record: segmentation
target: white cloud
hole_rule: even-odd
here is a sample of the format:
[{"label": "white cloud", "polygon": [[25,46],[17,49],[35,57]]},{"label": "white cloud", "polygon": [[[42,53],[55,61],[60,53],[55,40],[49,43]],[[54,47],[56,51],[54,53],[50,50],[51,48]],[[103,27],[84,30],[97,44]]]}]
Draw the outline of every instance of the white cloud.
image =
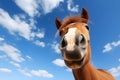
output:
[{"label": "white cloud", "polygon": [[110,44],[113,45],[115,47],[120,46],[120,40],[116,41],[115,43],[115,41]]},{"label": "white cloud", "polygon": [[74,12],[78,12],[79,10],[79,5],[75,5],[73,4],[73,0],[68,0],[67,3],[67,7],[69,11]]},{"label": "white cloud", "polygon": [[4,38],[0,37],[0,42],[5,40],[4,39]]},{"label": "white cloud", "polygon": [[120,76],[120,65],[116,67],[114,67],[108,70],[114,77],[116,77]]},{"label": "white cloud", "polygon": [[66,67],[65,62],[64,64],[64,60],[60,59],[57,59],[53,61],[54,64],[61,67]]},{"label": "white cloud", "polygon": [[120,58],[118,61],[120,62]]},{"label": "white cloud", "polygon": [[[44,38],[45,33],[39,29],[37,31],[37,28],[35,28],[35,21],[32,19],[30,19],[30,24],[26,21],[20,18],[20,16],[14,15],[14,18],[10,17],[8,13],[2,9],[0,7],[0,23],[2,26],[3,27],[7,29],[12,35],[18,35],[26,39],[34,42],[34,39],[38,39],[39,37],[39,39]],[[43,47],[44,47],[45,43],[42,42],[38,44],[42,45],[40,46]],[[0,41],[3,41],[5,39],[1,38],[0,37]]]},{"label": "white cloud", "polygon": [[7,73],[12,72],[10,69],[6,68],[0,68],[0,72],[6,72]]},{"label": "white cloud", "polygon": [[65,65],[64,60],[60,59],[54,59],[56,60],[52,61],[52,63],[60,67],[65,67],[66,69],[66,71],[71,72],[72,70]]},{"label": "white cloud", "polygon": [[[114,67],[108,70],[114,77],[119,77],[120,75],[120,65],[116,66],[118,67]],[[120,59],[117,60],[120,62]]]},{"label": "white cloud", "polygon": [[27,55],[26,58],[29,59],[33,59],[31,57]]},{"label": "white cloud", "polygon": [[7,55],[0,55],[0,59],[4,59],[7,58]]},{"label": "white cloud", "polygon": [[7,56],[11,58],[13,61],[20,62],[24,61],[25,59],[21,57],[21,53],[20,50],[19,50],[16,48],[8,44],[3,43],[5,44],[1,45],[0,46],[0,51],[2,51],[7,54]]},{"label": "white cloud", "polygon": [[10,17],[8,13],[7,12],[0,8],[0,24],[3,25],[4,29],[5,28],[12,34],[18,33],[18,34],[26,39],[30,40],[30,37],[31,29],[30,25],[25,22],[25,21],[20,20],[20,19],[17,15],[13,17],[15,18],[14,19]]},{"label": "white cloud", "polygon": [[120,40],[116,41],[114,41],[110,43],[108,43],[104,46],[103,53],[111,51],[113,48],[120,46]]},{"label": "white cloud", "polygon": [[40,8],[42,10],[44,14],[50,13],[51,11],[57,7],[58,7],[61,2],[64,2],[64,0],[15,0],[15,3],[24,11],[30,16],[33,17],[37,15],[40,15]]},{"label": "white cloud", "polygon": [[31,74],[35,75],[33,76],[42,77],[49,78],[53,78],[53,75],[49,73],[45,70],[31,70]]},{"label": "white cloud", "polygon": [[107,52],[113,49],[112,48],[112,47],[110,43],[107,43],[104,47],[103,53]]},{"label": "white cloud", "polygon": [[38,9],[39,5],[37,1],[38,0],[15,0],[16,5],[17,5],[30,16],[33,17],[36,15],[40,14],[39,13]]},{"label": "white cloud", "polygon": [[59,54],[61,53],[59,46],[59,42],[58,44],[55,40],[52,45],[51,43],[52,50],[53,48],[55,52]]},{"label": "white cloud", "polygon": [[32,38],[36,37],[41,38],[39,39],[44,38],[45,34],[44,31],[37,30],[39,31],[37,32],[33,32],[31,33],[31,37],[34,37]]},{"label": "white cloud", "polygon": [[16,63],[17,62],[10,61],[11,64],[16,67],[19,68],[21,67],[20,64]]},{"label": "white cloud", "polygon": [[45,47],[45,43],[40,41],[36,40],[34,43],[39,46],[44,47]]},{"label": "white cloud", "polygon": [[49,78],[53,78],[53,75],[49,73],[45,70],[31,70],[27,71],[23,69],[18,69],[19,72],[24,75],[28,77],[37,76],[35,77],[40,77]]},{"label": "white cloud", "polygon": [[[57,8],[60,4],[61,3],[65,2],[63,1],[65,0],[15,0],[16,5],[18,6],[25,12],[30,16],[33,17],[37,15],[40,15],[43,10],[44,15],[45,14],[52,12],[53,9]],[[69,11],[74,12],[78,12],[79,10],[79,5],[74,5],[73,0],[67,0],[67,7]],[[40,11],[41,8],[42,11]]]},{"label": "white cloud", "polygon": [[28,77],[32,77],[31,73],[28,72],[23,69],[18,69],[19,72],[24,75]]},{"label": "white cloud", "polygon": [[50,13],[54,8],[58,7],[61,2],[64,2],[64,0],[40,0],[40,5],[41,5],[43,10],[45,14]]},{"label": "white cloud", "polygon": [[72,69],[68,68],[67,67],[66,71],[71,72],[72,72]]},{"label": "white cloud", "polygon": [[36,33],[36,36],[39,38],[44,38],[44,32],[40,32]]}]

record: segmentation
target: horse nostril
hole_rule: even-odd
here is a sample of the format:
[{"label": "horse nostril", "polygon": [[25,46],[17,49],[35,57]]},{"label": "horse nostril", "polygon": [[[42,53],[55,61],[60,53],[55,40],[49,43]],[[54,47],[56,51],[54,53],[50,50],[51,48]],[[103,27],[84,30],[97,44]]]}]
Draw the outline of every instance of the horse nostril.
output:
[{"label": "horse nostril", "polygon": [[61,48],[63,48],[67,46],[67,42],[64,37],[61,42]]},{"label": "horse nostril", "polygon": [[81,38],[80,41],[81,46],[82,45],[86,44],[86,41],[84,36],[82,34],[80,38]]}]

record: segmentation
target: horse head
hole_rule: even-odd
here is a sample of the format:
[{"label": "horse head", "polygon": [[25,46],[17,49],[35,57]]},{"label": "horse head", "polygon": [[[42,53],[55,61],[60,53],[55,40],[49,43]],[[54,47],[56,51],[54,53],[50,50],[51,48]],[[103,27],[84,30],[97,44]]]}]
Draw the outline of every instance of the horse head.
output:
[{"label": "horse head", "polygon": [[88,14],[87,10],[83,8],[82,11],[81,15],[74,16],[70,16],[66,18],[62,21],[57,18],[56,19],[56,26],[59,31],[60,37],[61,35],[60,49],[62,53],[62,55],[64,59],[65,63],[69,68],[74,69],[80,68],[86,64],[90,59],[90,42],[89,44],[90,40],[89,34],[88,19]]}]

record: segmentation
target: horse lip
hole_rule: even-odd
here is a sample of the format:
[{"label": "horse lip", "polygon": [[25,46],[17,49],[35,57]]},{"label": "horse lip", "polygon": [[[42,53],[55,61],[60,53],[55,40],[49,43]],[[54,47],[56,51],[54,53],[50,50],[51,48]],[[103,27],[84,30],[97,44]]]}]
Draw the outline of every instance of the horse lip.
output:
[{"label": "horse lip", "polygon": [[[82,60],[80,56],[80,54],[76,54],[76,55],[71,53],[72,55],[64,53],[62,55],[65,60],[68,61],[81,61]],[[75,55],[75,56],[74,57],[74,55]]]},{"label": "horse lip", "polygon": [[84,63],[84,56],[80,61],[80,63]]},{"label": "horse lip", "polygon": [[65,59],[65,61],[69,61],[68,62],[70,61],[75,62],[80,62],[80,63],[84,62],[84,57],[81,59],[70,59],[72,60],[68,59]]},{"label": "horse lip", "polygon": [[[65,64],[70,68],[74,69],[81,68],[83,65],[85,61],[85,60],[84,56],[81,60],[73,60],[71,61],[65,60]],[[74,67],[77,66],[79,67]]]},{"label": "horse lip", "polygon": [[72,61],[77,61],[81,63],[84,61],[84,56],[82,59],[78,60],[74,60]]}]

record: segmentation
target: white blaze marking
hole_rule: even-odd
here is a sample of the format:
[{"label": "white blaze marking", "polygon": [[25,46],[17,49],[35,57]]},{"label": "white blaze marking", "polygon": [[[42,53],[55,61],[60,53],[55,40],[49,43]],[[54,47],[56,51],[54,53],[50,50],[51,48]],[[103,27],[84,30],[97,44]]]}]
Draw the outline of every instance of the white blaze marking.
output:
[{"label": "white blaze marking", "polygon": [[70,51],[74,50],[75,41],[76,29],[78,28],[71,28],[69,29],[68,30],[68,31],[66,35],[65,34],[65,39],[66,39],[68,44],[67,45],[67,50]]},{"label": "white blaze marking", "polygon": [[[71,28],[69,29],[68,30],[68,31],[65,35],[65,40],[66,38],[68,45],[67,43],[66,49],[69,51],[73,51],[74,49],[75,44],[76,46],[75,42],[76,32],[77,28]],[[81,54],[81,58],[82,57],[85,55],[86,51],[85,49],[84,51],[82,47],[80,47]],[[83,46],[82,44],[81,46]],[[81,36],[81,38],[82,38],[82,37]]]}]

